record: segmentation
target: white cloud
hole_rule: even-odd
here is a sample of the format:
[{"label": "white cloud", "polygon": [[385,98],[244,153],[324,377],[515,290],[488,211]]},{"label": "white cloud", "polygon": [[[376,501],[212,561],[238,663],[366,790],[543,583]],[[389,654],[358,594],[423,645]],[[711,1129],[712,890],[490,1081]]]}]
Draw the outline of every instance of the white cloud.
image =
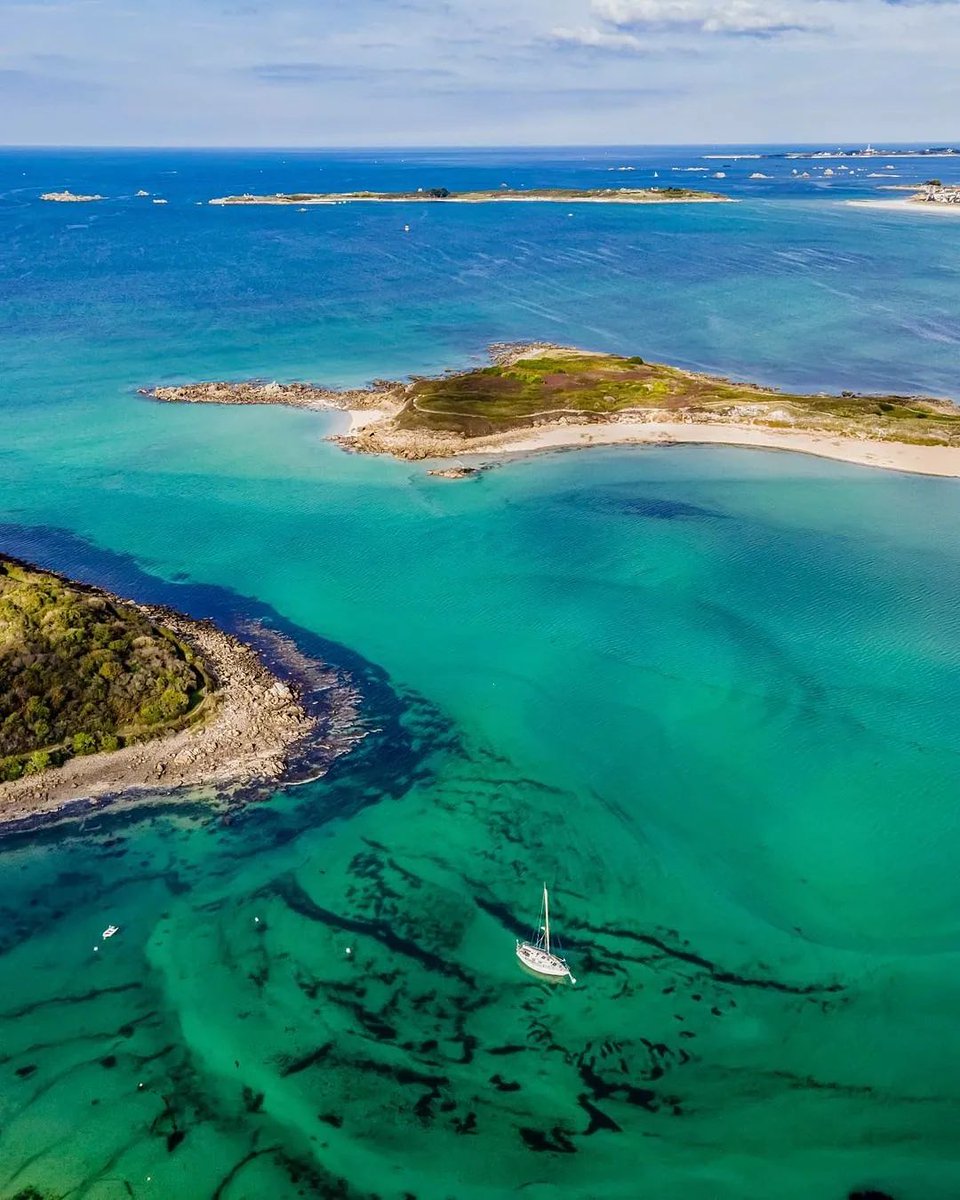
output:
[{"label": "white cloud", "polygon": [[609,26],[608,37],[636,37],[635,29],[646,27],[685,27],[700,30],[707,33],[765,35],[813,27],[812,12],[816,5],[803,4],[798,8],[783,3],[779,0],[594,0],[593,11],[601,23],[598,35],[604,36],[604,25]]},{"label": "white cloud", "polygon": [[584,26],[575,28],[556,27],[552,31],[552,38],[558,42],[603,49],[634,51],[641,51],[645,49],[645,42],[636,34],[619,30],[604,30],[591,26]]},{"label": "white cloud", "polygon": [[[0,0],[0,14],[9,16],[0,48],[0,87],[5,141],[49,144],[404,145],[788,141],[826,142],[953,141],[960,101],[958,0],[376,0],[166,0],[162,6],[137,5],[128,0]],[[164,63],[164,88],[145,88],[143,81],[158,60]]]}]

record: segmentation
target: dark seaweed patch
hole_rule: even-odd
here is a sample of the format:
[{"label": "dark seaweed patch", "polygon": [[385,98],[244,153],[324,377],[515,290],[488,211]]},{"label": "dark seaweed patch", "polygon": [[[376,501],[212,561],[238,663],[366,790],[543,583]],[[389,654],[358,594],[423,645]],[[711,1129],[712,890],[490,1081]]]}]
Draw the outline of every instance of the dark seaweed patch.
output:
[{"label": "dark seaweed patch", "polygon": [[527,1127],[520,1127],[519,1132],[522,1139],[527,1148],[536,1152],[575,1153],[576,1150],[569,1137],[561,1128],[555,1127],[551,1130],[549,1135],[542,1131]]},{"label": "dark seaweed patch", "polygon": [[476,1134],[477,1118],[475,1112],[469,1111],[463,1119],[459,1118],[454,1120],[453,1125],[455,1132],[461,1135]]},{"label": "dark seaweed patch", "polygon": [[584,1055],[580,1055],[577,1062],[577,1068],[582,1081],[589,1090],[593,1099],[600,1100],[611,1097],[623,1099],[629,1104],[641,1107],[650,1112],[659,1112],[660,1101],[656,1092],[650,1089],[640,1087],[627,1083],[614,1083],[603,1078],[595,1069],[593,1060],[587,1061]]},{"label": "dark seaweed patch", "polygon": [[328,1041],[318,1048],[285,1064],[281,1070],[281,1076],[285,1078],[298,1074],[324,1060],[329,1054],[333,1047],[333,1041]]},{"label": "dark seaweed patch", "polygon": [[561,494],[557,498],[560,503],[571,504],[581,510],[660,520],[726,519],[726,515],[720,511],[686,502],[653,496],[632,494],[632,485],[614,485],[603,489],[580,489]]},{"label": "dark seaweed patch", "polygon": [[118,994],[133,990],[139,990],[144,986],[138,982],[133,982],[99,989],[93,989],[84,993],[53,997],[0,1013],[0,1020],[11,1020],[31,1015],[43,1008],[60,1005],[72,1006],[89,1002],[103,996]]},{"label": "dark seaweed patch", "polygon": [[295,912],[311,920],[321,922],[331,927],[372,937],[390,950],[415,960],[428,969],[447,976],[454,976],[473,989],[477,982],[457,964],[427,950],[418,943],[396,934],[387,921],[343,916],[317,905],[292,875],[285,875],[258,892],[258,896],[277,895]]},{"label": "dark seaweed patch", "polygon": [[[669,944],[657,936],[618,928],[598,927],[582,923],[577,926],[589,933],[630,940],[653,947],[664,955],[706,971],[716,982],[751,988],[770,990],[792,995],[807,996],[823,993],[837,993],[845,990],[841,983],[823,984],[789,984],[782,981],[745,976],[721,969],[716,963],[696,953]],[[665,993],[673,991],[671,986]]]},{"label": "dark seaweed patch", "polygon": [[623,1130],[613,1119],[594,1105],[590,1101],[584,1094],[578,1097],[578,1102],[588,1115],[590,1119],[587,1127],[584,1131],[584,1136],[592,1135],[599,1130],[606,1130],[619,1133]]},{"label": "dark seaweed patch", "polygon": [[618,511],[626,515],[664,520],[695,519],[711,518],[716,519],[725,519],[723,513],[704,507],[684,502],[647,497],[640,497],[630,500],[620,501],[616,506]]}]

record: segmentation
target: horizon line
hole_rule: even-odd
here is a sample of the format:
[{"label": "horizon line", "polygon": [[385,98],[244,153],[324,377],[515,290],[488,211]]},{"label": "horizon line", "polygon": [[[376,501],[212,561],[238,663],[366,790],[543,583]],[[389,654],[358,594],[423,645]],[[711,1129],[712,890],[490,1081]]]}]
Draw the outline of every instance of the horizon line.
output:
[{"label": "horizon line", "polygon": [[594,151],[636,149],[678,149],[711,147],[723,149],[793,146],[801,147],[814,146],[837,147],[879,145],[893,148],[911,146],[960,148],[960,135],[955,139],[938,139],[934,138],[884,141],[876,138],[860,138],[770,141],[630,142],[591,143],[561,142],[526,143],[430,143],[390,144],[362,143],[337,145],[225,144],[54,143],[50,142],[0,143],[0,152],[20,150],[103,151],[171,151],[226,152],[235,151],[300,152],[333,152],[370,151],[384,152],[492,150],[579,150]]}]

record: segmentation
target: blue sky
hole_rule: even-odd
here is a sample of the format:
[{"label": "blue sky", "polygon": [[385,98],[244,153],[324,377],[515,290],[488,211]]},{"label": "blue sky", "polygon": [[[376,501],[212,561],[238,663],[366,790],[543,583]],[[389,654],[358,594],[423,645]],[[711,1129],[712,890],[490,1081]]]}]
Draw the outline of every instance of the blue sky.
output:
[{"label": "blue sky", "polygon": [[0,144],[344,146],[514,144],[627,144],[696,142],[960,140],[960,0],[376,0],[0,0]]}]

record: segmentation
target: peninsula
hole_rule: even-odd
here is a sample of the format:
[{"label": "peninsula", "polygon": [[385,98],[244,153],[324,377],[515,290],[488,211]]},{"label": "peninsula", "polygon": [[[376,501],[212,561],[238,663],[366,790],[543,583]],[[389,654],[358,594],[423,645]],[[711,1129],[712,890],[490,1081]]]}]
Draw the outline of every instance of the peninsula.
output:
[{"label": "peninsula", "polygon": [[960,476],[960,408],[945,400],[907,396],[793,394],[629,357],[541,344],[493,347],[491,365],[403,383],[380,383],[343,393],[306,384],[210,383],[148,390],[143,393],[167,402],[263,403],[350,410],[351,429],[334,439],[347,449],[414,460],[615,443],[710,443],[789,449],[857,463],[939,475]]},{"label": "peninsula", "polygon": [[287,205],[300,206],[362,202],[425,203],[555,202],[560,203],[579,203],[583,202],[628,204],[651,203],[731,202],[729,196],[678,187],[650,188],[610,188],[588,189],[548,188],[503,188],[455,193],[442,186],[404,192],[361,191],[344,193],[297,193],[266,195],[243,194],[210,199],[210,205]]},{"label": "peninsula", "polygon": [[177,613],[128,603],[100,590],[75,583],[0,555],[0,823],[52,813],[73,802],[160,789],[207,788],[279,778],[292,748],[311,733],[315,724],[289,686],[274,676],[251,648],[212,625]]}]

